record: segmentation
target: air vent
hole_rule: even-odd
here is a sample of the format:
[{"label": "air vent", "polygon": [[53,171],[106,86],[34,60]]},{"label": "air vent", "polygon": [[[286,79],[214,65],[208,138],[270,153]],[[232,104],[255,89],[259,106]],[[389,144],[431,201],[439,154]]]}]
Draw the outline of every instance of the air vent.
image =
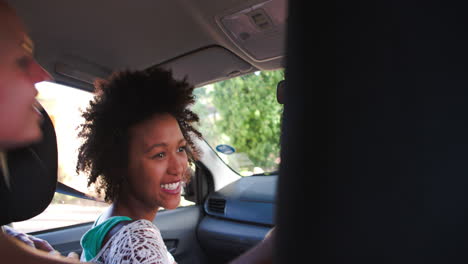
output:
[{"label": "air vent", "polygon": [[226,200],[224,199],[210,198],[208,201],[208,208],[209,212],[224,214],[225,210],[225,208]]}]

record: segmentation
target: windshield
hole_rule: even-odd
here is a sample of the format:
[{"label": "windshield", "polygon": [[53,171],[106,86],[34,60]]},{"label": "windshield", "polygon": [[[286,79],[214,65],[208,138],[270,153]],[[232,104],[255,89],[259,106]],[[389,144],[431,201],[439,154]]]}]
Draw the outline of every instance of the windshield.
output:
[{"label": "windshield", "polygon": [[279,153],[280,124],[283,108],[276,100],[276,87],[278,82],[284,78],[284,70],[257,72],[198,88],[195,90],[196,102],[192,110],[198,114],[200,118],[199,128],[205,139],[224,161],[229,166],[240,175],[247,176],[258,174],[267,174],[277,171],[280,162]]}]

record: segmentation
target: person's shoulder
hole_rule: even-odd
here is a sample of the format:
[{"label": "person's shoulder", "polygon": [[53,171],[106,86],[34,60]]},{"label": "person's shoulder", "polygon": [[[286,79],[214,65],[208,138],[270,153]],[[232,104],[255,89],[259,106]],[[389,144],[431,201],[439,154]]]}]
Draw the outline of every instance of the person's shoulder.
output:
[{"label": "person's shoulder", "polygon": [[99,228],[101,232],[100,233],[101,237],[103,234],[104,236],[101,243],[100,242],[100,246],[103,246],[107,244],[109,240],[121,231],[123,231],[127,225],[132,223],[133,221],[128,217],[124,217],[116,216],[104,220],[98,225],[93,229]]},{"label": "person's shoulder", "polygon": [[156,225],[152,222],[148,220],[144,219],[137,219],[139,220],[134,220],[127,224],[126,227],[128,229],[132,231],[141,230],[153,230],[157,233],[160,234],[160,232]]},{"label": "person's shoulder", "polygon": [[[159,230],[151,221],[140,219],[138,220],[134,220],[122,227],[112,238],[105,251],[107,251],[105,255],[107,259],[111,259],[110,263],[121,263],[119,262],[115,262],[117,259],[140,258],[142,253],[141,251],[143,248],[147,254],[149,251],[148,258],[143,263],[172,263],[167,259],[170,259],[169,254],[163,240]],[[121,255],[116,259],[116,256],[109,255],[109,252],[125,252],[125,256]]]}]

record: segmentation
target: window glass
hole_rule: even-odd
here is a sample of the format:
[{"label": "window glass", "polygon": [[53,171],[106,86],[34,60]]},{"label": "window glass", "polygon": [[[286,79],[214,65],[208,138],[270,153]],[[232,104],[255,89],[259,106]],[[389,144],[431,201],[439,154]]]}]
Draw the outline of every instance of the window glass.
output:
[{"label": "window glass", "polygon": [[[63,183],[77,190],[92,196],[97,197],[93,186],[87,188],[87,177],[83,174],[77,174],[75,170],[77,161],[78,149],[82,142],[77,136],[79,125],[83,123],[83,119],[80,114],[85,110],[93,96],[92,93],[69,87],[49,82],[43,82],[36,85],[39,93],[37,98],[49,115],[54,125],[57,138],[58,160],[58,181]],[[26,221],[12,223],[13,227],[19,231],[27,233],[94,221],[109,205],[106,203],[83,199],[62,194],[55,193],[53,200],[47,209],[41,214],[33,218]],[[194,204],[181,198],[181,207]]]},{"label": "window glass", "polygon": [[[87,189],[87,180],[85,175],[77,175],[75,169],[77,154],[77,150],[81,142],[77,137],[77,127],[82,123],[81,110],[86,108],[92,98],[93,94],[88,92],[65,86],[47,82],[43,82],[36,85],[39,93],[37,97],[38,100],[48,113],[54,125],[57,139],[58,161],[58,181],[59,181],[80,191],[94,196],[93,188]],[[24,232],[31,232],[66,226],[81,223],[94,221],[97,217],[108,205],[105,203],[82,199],[62,194],[55,193],[53,200],[47,209],[41,214],[29,220],[20,222],[13,223],[13,227],[18,230]]]},{"label": "window glass", "polygon": [[245,176],[256,174],[265,174],[277,171],[280,160],[279,155],[279,147],[280,125],[283,107],[276,100],[276,87],[279,81],[285,79],[283,70],[257,72],[201,87],[195,90],[196,102],[192,110],[198,114],[200,118],[199,128],[206,140],[224,161],[228,165],[240,175]]}]

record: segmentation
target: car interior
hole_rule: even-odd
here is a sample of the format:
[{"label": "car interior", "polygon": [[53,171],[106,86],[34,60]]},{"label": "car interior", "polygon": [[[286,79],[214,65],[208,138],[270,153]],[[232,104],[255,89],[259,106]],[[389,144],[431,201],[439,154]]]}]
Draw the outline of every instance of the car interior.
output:
[{"label": "car interior", "polygon": [[[195,197],[197,205],[161,212],[155,221],[178,263],[223,263],[257,241],[273,226],[278,226],[275,251],[276,263],[465,263],[468,232],[467,220],[468,156],[468,102],[466,3],[454,1],[345,1],[321,2],[289,1],[285,13],[283,1],[213,1],[209,0],[143,1],[42,1],[10,0],[24,19],[37,46],[37,58],[54,76],[56,82],[91,91],[93,80],[114,70],[128,67],[143,69],[159,65],[172,68],[180,76],[186,75],[196,86],[245,74],[250,71],[287,68],[281,141],[281,163],[279,175],[242,177],[224,167],[214,151],[207,151],[197,168],[192,190],[186,193]],[[79,237],[90,227],[89,223],[32,233],[48,240],[63,253],[73,250],[79,251]],[[250,27],[270,28],[275,25],[273,29],[257,35]],[[202,149],[210,150],[209,146],[200,142]]]},{"label": "car interior", "polygon": [[[9,2],[24,21],[35,44],[37,61],[53,76],[55,83],[93,92],[93,84],[96,79],[104,78],[115,71],[127,69],[138,70],[160,67],[171,69],[176,78],[184,78],[197,87],[260,71],[285,69],[287,0],[219,1],[208,0],[196,1],[177,0],[173,1],[58,1],[52,0],[36,1],[14,0]],[[225,263],[259,243],[275,224],[278,171],[264,175],[241,176],[224,163],[214,149],[205,141],[201,140],[197,142],[203,153],[196,167],[192,180],[185,190],[185,198],[195,205],[159,212],[154,222],[160,230],[168,249],[179,263]],[[52,199],[54,190],[61,193],[87,199],[93,198],[62,183],[52,176],[57,169],[56,139],[52,127],[47,127],[51,132],[36,148],[39,170],[26,166],[29,171],[48,171],[39,176],[15,170],[25,167],[24,163],[11,165],[12,173],[28,175],[26,179],[14,185],[29,186],[12,199],[15,208],[12,212],[30,212],[34,208],[33,213],[11,218],[12,222],[25,220],[39,214]],[[88,222],[33,232],[29,234],[46,240],[63,255],[73,252],[81,253],[80,239],[93,223]],[[278,83],[277,103],[282,104],[286,86],[284,81]],[[37,191],[40,185],[47,185],[47,191],[37,196],[32,190]],[[39,203],[32,197],[45,197]],[[28,182],[33,178],[41,183]],[[18,159],[22,159],[26,154],[21,154]]]}]

